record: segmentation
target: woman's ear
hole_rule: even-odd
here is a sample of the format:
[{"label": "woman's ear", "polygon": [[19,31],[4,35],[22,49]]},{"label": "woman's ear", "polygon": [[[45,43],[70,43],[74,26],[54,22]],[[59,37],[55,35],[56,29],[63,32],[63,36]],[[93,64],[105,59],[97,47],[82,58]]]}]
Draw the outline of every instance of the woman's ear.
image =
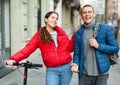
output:
[{"label": "woman's ear", "polygon": [[45,17],[44,20],[45,24],[47,21],[47,19]]}]

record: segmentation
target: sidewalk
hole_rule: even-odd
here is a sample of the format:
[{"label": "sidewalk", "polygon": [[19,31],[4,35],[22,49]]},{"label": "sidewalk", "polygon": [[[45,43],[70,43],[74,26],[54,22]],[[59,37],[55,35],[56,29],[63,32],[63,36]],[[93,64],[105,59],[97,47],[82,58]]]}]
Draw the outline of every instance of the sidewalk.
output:
[{"label": "sidewalk", "polygon": [[[45,85],[45,65],[44,67],[39,69],[40,70],[33,69],[29,69],[28,72],[28,85]],[[4,77],[0,79],[0,85],[23,85],[23,77],[19,71],[23,72],[23,68],[20,68],[18,72],[18,70],[16,70],[13,72],[12,72]],[[114,65],[116,66],[111,67],[109,74],[110,74],[108,82],[108,85],[120,85],[120,64],[118,65]],[[42,63],[42,60],[40,56],[39,51],[36,51],[35,54],[32,54],[32,55],[28,60],[32,61],[34,63],[38,63],[38,62]],[[70,85],[78,85],[78,80],[76,72],[75,74],[74,72]],[[32,56],[34,55],[34,57]]]}]

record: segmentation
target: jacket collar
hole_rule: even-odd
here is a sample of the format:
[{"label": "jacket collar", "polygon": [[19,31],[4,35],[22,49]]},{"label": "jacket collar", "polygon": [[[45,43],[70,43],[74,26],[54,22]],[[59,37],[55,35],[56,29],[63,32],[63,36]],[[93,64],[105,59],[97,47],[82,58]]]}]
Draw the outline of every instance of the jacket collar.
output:
[{"label": "jacket collar", "polygon": [[60,35],[65,33],[63,29],[61,27],[57,26],[56,25],[55,29],[58,35]]}]

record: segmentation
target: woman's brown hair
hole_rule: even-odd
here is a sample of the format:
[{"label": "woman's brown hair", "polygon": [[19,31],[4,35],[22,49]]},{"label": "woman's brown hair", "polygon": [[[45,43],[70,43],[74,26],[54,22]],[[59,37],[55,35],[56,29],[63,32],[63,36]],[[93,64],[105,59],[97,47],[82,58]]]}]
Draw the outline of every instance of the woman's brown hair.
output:
[{"label": "woman's brown hair", "polygon": [[[49,43],[53,42],[53,40],[50,34],[47,30],[46,27],[43,27],[41,31],[39,36],[43,43]],[[50,15],[54,13],[58,15],[59,16],[57,12],[53,11],[51,11],[47,13],[44,18],[49,18]],[[46,22],[45,21],[45,23],[46,23]]]}]

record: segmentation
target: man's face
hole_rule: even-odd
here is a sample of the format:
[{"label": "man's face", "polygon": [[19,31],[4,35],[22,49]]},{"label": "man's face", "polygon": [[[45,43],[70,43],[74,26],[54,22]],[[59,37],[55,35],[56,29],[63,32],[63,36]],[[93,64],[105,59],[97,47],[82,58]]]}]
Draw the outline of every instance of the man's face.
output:
[{"label": "man's face", "polygon": [[83,8],[81,14],[81,18],[83,19],[84,23],[84,24],[88,25],[92,23],[94,19],[94,18],[96,15],[92,8],[88,6],[88,7]]}]

